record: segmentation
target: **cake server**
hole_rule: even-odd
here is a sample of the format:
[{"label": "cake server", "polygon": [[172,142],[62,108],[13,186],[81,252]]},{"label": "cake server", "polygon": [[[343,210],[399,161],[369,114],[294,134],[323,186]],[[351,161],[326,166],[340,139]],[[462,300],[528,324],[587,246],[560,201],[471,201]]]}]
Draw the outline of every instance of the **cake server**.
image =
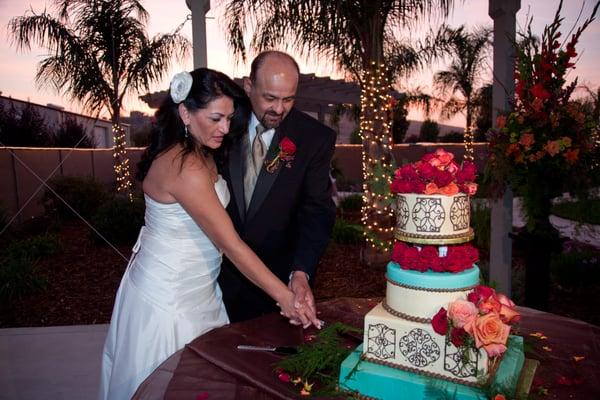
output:
[{"label": "cake server", "polygon": [[296,354],[298,350],[294,347],[288,346],[265,346],[243,345],[238,345],[237,348],[238,350],[247,351],[262,351],[278,353],[283,354]]}]

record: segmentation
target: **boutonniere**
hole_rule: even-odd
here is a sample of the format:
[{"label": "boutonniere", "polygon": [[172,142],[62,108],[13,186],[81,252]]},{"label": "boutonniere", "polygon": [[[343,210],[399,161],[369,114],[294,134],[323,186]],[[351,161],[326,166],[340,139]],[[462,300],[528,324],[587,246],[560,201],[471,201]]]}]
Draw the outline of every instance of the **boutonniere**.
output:
[{"label": "boutonniere", "polygon": [[277,155],[270,161],[265,162],[266,166],[266,170],[270,173],[275,172],[279,165],[283,163],[287,168],[291,168],[291,162],[294,160],[294,156],[296,151],[296,147],[295,143],[291,141],[288,137],[284,137],[279,144],[279,151]]}]

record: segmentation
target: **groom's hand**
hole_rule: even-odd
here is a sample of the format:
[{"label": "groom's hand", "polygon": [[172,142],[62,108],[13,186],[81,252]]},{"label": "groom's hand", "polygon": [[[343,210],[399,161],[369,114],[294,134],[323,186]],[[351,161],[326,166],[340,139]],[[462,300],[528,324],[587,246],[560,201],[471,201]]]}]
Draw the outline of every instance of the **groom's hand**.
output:
[{"label": "groom's hand", "polygon": [[317,313],[313,294],[309,285],[308,276],[304,271],[294,271],[291,276],[288,286],[294,294],[294,306],[299,310],[303,310],[304,313],[310,321],[315,327],[320,328],[321,322],[317,317]]}]

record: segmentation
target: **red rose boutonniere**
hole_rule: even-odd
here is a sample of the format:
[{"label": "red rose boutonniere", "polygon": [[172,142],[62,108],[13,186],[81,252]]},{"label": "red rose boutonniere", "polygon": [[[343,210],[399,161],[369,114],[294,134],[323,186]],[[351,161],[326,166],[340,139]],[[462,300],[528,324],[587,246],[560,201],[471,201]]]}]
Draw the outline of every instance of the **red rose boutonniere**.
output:
[{"label": "red rose boutonniere", "polygon": [[279,151],[277,155],[270,161],[266,161],[266,170],[270,173],[275,172],[279,165],[283,163],[287,168],[291,168],[291,163],[294,159],[294,156],[296,151],[296,147],[295,143],[291,141],[288,137],[284,137],[279,144]]}]

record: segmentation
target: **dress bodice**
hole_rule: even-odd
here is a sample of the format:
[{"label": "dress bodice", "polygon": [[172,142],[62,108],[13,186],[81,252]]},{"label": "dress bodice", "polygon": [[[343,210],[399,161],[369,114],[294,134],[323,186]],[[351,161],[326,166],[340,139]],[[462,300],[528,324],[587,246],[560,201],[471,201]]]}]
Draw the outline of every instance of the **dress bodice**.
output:
[{"label": "dress bodice", "polygon": [[[220,270],[222,253],[187,212],[179,203],[162,203],[154,200],[146,195],[145,226],[141,229],[139,237],[134,249],[135,255],[130,274],[132,282],[141,290],[152,290],[152,298],[157,300],[157,306],[181,311],[200,301],[210,301],[203,295],[214,296],[214,289],[204,290],[207,286],[214,287]],[[215,190],[224,207],[228,204],[230,197],[226,182],[220,175],[215,185]],[[202,201],[202,193],[198,193],[198,201]]]},{"label": "dress bodice", "polygon": [[[145,195],[146,206],[145,219],[145,233],[162,237],[166,240],[197,240],[208,239],[201,229],[181,205],[180,203],[161,203]],[[225,208],[229,202],[230,196],[226,181],[219,175],[218,179],[215,183],[215,190],[220,201]],[[199,198],[203,195],[199,193]]]}]

